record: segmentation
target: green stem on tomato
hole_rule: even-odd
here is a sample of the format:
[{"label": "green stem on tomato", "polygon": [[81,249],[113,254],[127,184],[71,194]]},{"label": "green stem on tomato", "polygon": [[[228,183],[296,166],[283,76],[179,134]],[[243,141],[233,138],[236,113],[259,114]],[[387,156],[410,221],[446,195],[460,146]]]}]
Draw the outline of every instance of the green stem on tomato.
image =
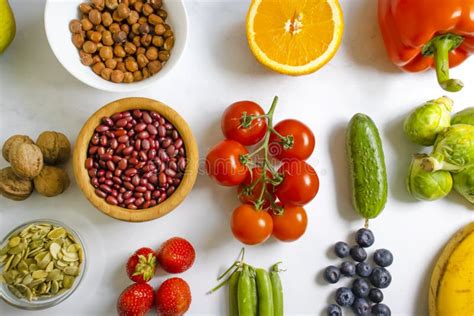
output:
[{"label": "green stem on tomato", "polygon": [[451,92],[457,92],[461,90],[464,85],[462,81],[458,79],[450,79],[449,70],[449,53],[454,49],[460,46],[464,39],[462,36],[454,34],[449,33],[445,34],[434,36],[423,48],[421,53],[425,56],[433,56],[435,61],[435,67],[438,81],[440,86],[445,90]]}]

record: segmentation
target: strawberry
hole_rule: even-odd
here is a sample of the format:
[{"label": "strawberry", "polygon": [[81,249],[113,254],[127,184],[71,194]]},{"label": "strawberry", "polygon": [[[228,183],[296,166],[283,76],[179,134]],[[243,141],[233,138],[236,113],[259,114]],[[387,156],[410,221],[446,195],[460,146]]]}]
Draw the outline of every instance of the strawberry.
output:
[{"label": "strawberry", "polygon": [[187,270],[193,265],[195,258],[195,251],[192,245],[186,240],[179,237],[175,237],[170,239],[163,243],[161,247],[158,251],[158,261],[161,266],[166,272],[171,273],[179,273],[183,272]]},{"label": "strawberry", "polygon": [[137,283],[145,283],[149,281],[154,275],[156,270],[156,255],[152,249],[143,247],[137,250],[129,259],[126,266],[128,277],[133,281]]},{"label": "strawberry", "polygon": [[189,286],[183,279],[179,278],[170,278],[161,284],[159,288],[156,293],[156,304],[158,315],[165,316],[180,316],[184,314],[189,308],[191,303],[191,294]]},{"label": "strawberry", "polygon": [[119,297],[117,304],[117,311],[120,316],[142,316],[149,312],[153,306],[154,300],[154,291],[152,287],[146,283],[141,284],[133,284],[129,286],[123,291]]}]

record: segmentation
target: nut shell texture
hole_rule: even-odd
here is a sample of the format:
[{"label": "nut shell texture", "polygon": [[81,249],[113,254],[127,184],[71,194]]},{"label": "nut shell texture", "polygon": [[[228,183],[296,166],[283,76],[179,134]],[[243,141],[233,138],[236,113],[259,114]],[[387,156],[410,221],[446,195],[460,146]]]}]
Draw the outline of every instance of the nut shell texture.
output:
[{"label": "nut shell texture", "polygon": [[36,143],[36,145],[40,148],[43,155],[44,162],[47,164],[54,165],[65,162],[69,159],[71,151],[71,146],[69,141],[65,135],[59,132],[49,131],[45,131],[38,136]]},{"label": "nut shell texture", "polygon": [[60,194],[64,192],[68,188],[70,184],[70,180],[68,174],[63,169],[49,166],[45,166],[39,175],[33,180],[36,191],[40,194],[47,197],[52,197]]},{"label": "nut shell texture", "polygon": [[5,197],[13,200],[20,201],[24,200],[32,193],[33,189],[32,181],[27,179],[23,179],[17,176],[13,171],[11,167],[7,167],[0,170],[0,193]]},{"label": "nut shell texture", "polygon": [[2,148],[2,154],[5,160],[9,162],[9,153],[11,149],[15,146],[19,144],[25,143],[30,144],[34,144],[33,140],[29,137],[25,135],[14,135],[12,136],[6,140]]},{"label": "nut shell texture", "polygon": [[39,147],[33,144],[22,143],[14,146],[10,149],[9,154],[9,160],[12,168],[16,175],[22,178],[32,179],[38,175],[41,171],[43,167],[43,156]]}]

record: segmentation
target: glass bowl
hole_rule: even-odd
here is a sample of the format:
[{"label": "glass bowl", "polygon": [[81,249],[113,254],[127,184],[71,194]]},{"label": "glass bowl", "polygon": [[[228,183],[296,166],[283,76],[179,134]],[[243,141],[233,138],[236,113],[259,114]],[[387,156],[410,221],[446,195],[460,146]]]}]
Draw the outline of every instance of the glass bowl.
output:
[{"label": "glass bowl", "polygon": [[[63,293],[47,298],[38,298],[37,300],[29,301],[24,298],[19,298],[12,293],[8,288],[6,282],[0,282],[0,298],[4,300],[7,303],[18,308],[28,310],[37,310],[49,308],[58,304],[66,299],[73,294],[81,282],[86,271],[87,259],[87,255],[84,243],[79,234],[70,227],[59,221],[46,219],[40,219],[21,224],[8,233],[2,241],[0,245],[1,250],[6,244],[11,236],[17,233],[32,224],[40,224],[42,223],[62,227],[73,236],[76,242],[80,244],[83,250],[83,261],[79,267],[80,271],[71,288]],[[0,271],[3,271],[3,265],[0,269]]]}]

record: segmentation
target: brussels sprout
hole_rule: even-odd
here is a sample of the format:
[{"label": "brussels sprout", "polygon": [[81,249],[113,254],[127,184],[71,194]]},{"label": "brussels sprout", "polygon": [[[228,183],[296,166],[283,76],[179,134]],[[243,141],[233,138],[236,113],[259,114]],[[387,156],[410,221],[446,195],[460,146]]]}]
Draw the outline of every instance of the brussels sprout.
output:
[{"label": "brussels sprout", "polygon": [[462,171],[457,173],[453,173],[454,187],[455,190],[471,203],[474,204],[474,167],[469,167]]},{"label": "brussels sprout", "polygon": [[459,124],[463,124],[474,125],[474,107],[470,107],[463,110],[457,113],[453,116],[451,121],[451,125]]},{"label": "brussels sprout", "polygon": [[452,176],[450,172],[441,170],[442,171],[429,172],[425,171],[422,166],[424,156],[420,155],[416,155],[412,161],[407,179],[407,190],[415,199],[422,200],[431,201],[443,198],[452,190],[453,184]]},{"label": "brussels sprout", "polygon": [[407,137],[414,143],[426,146],[430,146],[433,145],[438,134],[450,126],[451,119],[450,114],[453,104],[452,100],[446,97],[442,97],[438,99],[429,101],[414,110],[407,118],[404,123],[404,131]]},{"label": "brussels sprout", "polygon": [[431,155],[423,158],[423,166],[426,171],[449,170],[448,171],[458,172],[474,165],[474,126],[465,124],[458,124],[450,127],[438,136]]}]

